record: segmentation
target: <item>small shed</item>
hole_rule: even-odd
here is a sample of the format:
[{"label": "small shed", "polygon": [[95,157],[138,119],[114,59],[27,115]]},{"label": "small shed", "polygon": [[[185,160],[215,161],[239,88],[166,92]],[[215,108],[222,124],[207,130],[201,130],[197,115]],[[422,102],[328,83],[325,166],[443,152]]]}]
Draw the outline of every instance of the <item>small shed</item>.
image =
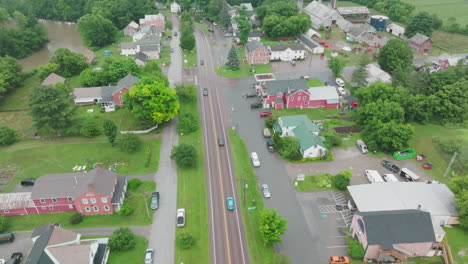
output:
[{"label": "small shed", "polygon": [[83,47],[83,48],[80,49],[80,54],[82,54],[86,59],[88,64],[92,64],[94,60],[96,57],[95,53],[92,51],[88,49]]},{"label": "small shed", "polygon": [[400,37],[405,33],[405,28],[393,23],[387,26],[386,31],[390,33],[395,36]]},{"label": "small shed", "polygon": [[429,53],[432,47],[432,40],[428,37],[419,33],[416,34],[408,40],[409,43],[415,52],[420,53]]},{"label": "small shed", "polygon": [[66,80],[66,79],[54,73],[51,73],[42,83],[41,85],[46,86],[55,85],[56,83],[60,83],[64,84]]}]

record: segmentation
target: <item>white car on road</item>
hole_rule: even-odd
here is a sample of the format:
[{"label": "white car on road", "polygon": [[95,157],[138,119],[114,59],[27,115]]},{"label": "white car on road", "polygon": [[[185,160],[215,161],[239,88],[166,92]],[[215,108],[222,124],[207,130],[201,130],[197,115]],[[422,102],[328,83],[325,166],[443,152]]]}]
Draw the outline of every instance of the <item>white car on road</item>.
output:
[{"label": "white car on road", "polygon": [[254,167],[259,167],[260,165],[260,161],[258,156],[256,152],[252,152],[251,155],[251,160]]},{"label": "white car on road", "polygon": [[343,96],[347,95],[346,94],[346,92],[344,88],[342,87],[338,87],[338,92]]},{"label": "white car on road", "polygon": [[271,194],[269,188],[267,184],[262,184],[261,187],[262,192],[264,197],[266,198],[270,198],[271,196]]},{"label": "white car on road", "polygon": [[336,80],[335,81],[338,86],[343,87],[345,86],[344,81],[340,78],[336,78]]}]

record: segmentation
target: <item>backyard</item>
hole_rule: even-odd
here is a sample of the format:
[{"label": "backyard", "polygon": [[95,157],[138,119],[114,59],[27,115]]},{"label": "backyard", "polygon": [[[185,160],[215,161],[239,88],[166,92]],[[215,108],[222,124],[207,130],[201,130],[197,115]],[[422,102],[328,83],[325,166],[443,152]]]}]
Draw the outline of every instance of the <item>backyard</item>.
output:
[{"label": "backyard", "polygon": [[196,49],[195,49],[191,51],[185,50],[183,50],[183,59],[184,69],[188,69],[195,68],[197,65],[197,54]]},{"label": "backyard", "polygon": [[74,225],[69,223],[70,216],[74,214],[74,212],[59,213],[18,216],[7,218],[7,229],[14,231],[27,231],[31,230],[35,227],[49,222],[58,223],[64,228],[82,228],[97,227],[120,226],[138,226],[151,224],[153,216],[153,211],[151,210],[149,201],[152,193],[156,188],[156,183],[151,181],[144,181],[136,190],[128,190],[127,193],[128,197],[125,198],[124,204],[127,204],[134,208],[134,212],[127,216],[122,216],[116,213],[109,215],[104,215],[84,216],[81,223]]},{"label": "backyard", "polygon": [[136,242],[136,244],[134,248],[128,251],[110,251],[109,257],[107,263],[108,264],[118,264],[122,263],[129,264],[139,264],[143,262],[145,255],[145,251],[148,246],[148,241],[143,237],[135,236]]}]

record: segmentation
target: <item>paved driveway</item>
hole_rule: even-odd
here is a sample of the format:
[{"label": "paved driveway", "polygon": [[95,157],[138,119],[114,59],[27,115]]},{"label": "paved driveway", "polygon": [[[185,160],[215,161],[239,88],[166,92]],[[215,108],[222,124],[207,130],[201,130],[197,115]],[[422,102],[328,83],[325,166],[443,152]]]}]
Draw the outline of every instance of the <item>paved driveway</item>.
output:
[{"label": "paved driveway", "polygon": [[31,238],[30,240],[31,232],[14,232],[15,238],[14,242],[10,243],[5,243],[0,245],[0,259],[3,259],[8,260],[13,252],[22,252],[25,260],[26,257],[33,245]]}]

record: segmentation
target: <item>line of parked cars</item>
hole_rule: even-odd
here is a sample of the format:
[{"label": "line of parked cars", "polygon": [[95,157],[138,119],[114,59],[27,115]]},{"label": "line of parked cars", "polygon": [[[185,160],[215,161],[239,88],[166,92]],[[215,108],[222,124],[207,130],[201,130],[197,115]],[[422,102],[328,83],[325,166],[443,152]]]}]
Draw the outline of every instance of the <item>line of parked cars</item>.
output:
[{"label": "line of parked cars", "polygon": [[401,168],[391,162],[387,160],[383,160],[381,163],[382,166],[392,172],[392,173],[387,173],[382,176],[375,170],[365,170],[366,176],[370,183],[391,182],[399,182],[398,178],[393,174],[394,172],[406,181],[415,182],[420,180],[419,176],[410,170],[406,168]]}]

